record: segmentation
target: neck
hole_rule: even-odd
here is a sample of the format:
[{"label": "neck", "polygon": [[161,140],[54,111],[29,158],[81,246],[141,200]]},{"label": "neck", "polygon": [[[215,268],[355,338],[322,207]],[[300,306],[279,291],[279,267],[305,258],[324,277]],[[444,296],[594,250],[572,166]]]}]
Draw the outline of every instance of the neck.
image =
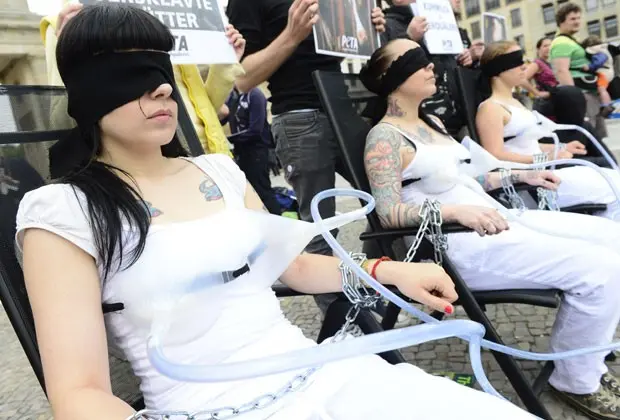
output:
[{"label": "neck", "polygon": [[502,99],[512,99],[513,97],[512,91],[513,87],[506,84],[498,78],[494,78],[491,84],[492,92],[492,96]]},{"label": "neck", "polygon": [[169,162],[163,155],[159,146],[144,148],[129,149],[116,147],[116,144],[111,144],[104,139],[103,144],[108,145],[104,149],[99,159],[102,162],[113,166],[126,172],[135,178],[146,178],[151,179],[158,178],[167,173],[166,169]]},{"label": "neck", "polygon": [[406,100],[402,98],[398,98],[393,95],[388,97],[388,108],[384,118],[387,120],[400,120],[404,119],[409,123],[416,123],[419,119],[419,111],[420,101],[413,99]]},{"label": "neck", "polygon": [[565,29],[560,28],[559,32],[563,35],[573,36],[574,34],[575,33],[571,30]]}]

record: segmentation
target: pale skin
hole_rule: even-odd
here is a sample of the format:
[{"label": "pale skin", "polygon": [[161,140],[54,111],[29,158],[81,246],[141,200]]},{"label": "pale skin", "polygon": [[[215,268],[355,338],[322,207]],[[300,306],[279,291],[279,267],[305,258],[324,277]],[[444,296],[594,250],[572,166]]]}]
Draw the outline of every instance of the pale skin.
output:
[{"label": "pale skin", "polygon": [[[476,116],[476,125],[482,146],[497,158],[501,160],[528,164],[534,162],[534,156],[517,153],[507,150],[504,141],[504,127],[509,123],[512,116],[508,109],[501,104],[508,105],[528,110],[512,96],[512,89],[522,84],[526,76],[526,67],[522,66],[514,69],[507,70],[491,80],[492,94],[490,98],[481,104]],[[577,155],[585,155],[587,151],[584,145],[578,141],[572,141],[566,144],[566,149],[557,151],[557,159],[569,159]],[[540,148],[548,155],[549,160],[553,160],[555,156],[555,146],[551,144],[540,144]],[[519,46],[514,46],[505,51],[508,53],[519,50]]]},{"label": "pale skin", "polygon": [[[246,92],[266,81],[285,63],[297,48],[301,42],[309,36],[313,27],[320,19],[318,0],[294,0],[289,10],[287,25],[280,35],[265,48],[244,58],[242,62],[245,71],[245,75],[237,79],[236,86],[242,92]],[[385,19],[382,10],[377,7],[372,10],[371,18],[377,32],[385,32]]]},{"label": "pale skin", "polygon": [[[101,280],[93,257],[72,243],[46,230],[32,228],[26,230],[23,240],[25,282],[34,316],[48,394],[55,420],[123,420],[134,413],[132,408],[111,393],[106,336],[101,305]],[[128,182],[133,182],[152,215],[151,224],[166,224],[206,218],[226,209],[224,198],[217,184],[196,166],[187,160],[166,158],[161,155],[161,145],[170,141],[177,128],[177,105],[170,97],[173,88],[165,83],[139,99],[117,108],[101,119],[102,152],[98,159],[128,172],[134,181],[119,173]],[[452,282],[442,268],[434,264],[413,264],[398,262],[383,262],[377,266],[376,276],[381,283],[398,287],[403,294],[434,309],[451,313],[457,296]],[[341,291],[341,281],[338,259],[326,256],[303,254],[296,258],[281,277],[283,283],[300,292],[313,294]],[[247,209],[262,211],[264,207],[257,195],[248,185],[244,195]],[[369,269],[376,262],[371,260]]]},{"label": "pale skin", "polygon": [[[428,66],[416,72],[388,98],[388,110],[380,125],[374,128],[366,141],[364,161],[372,192],[376,200],[376,210],[383,226],[387,228],[396,228],[417,226],[420,222],[419,215],[420,203],[406,203],[401,200],[402,182],[402,171],[415,160],[416,150],[401,134],[388,125],[394,125],[417,141],[426,144],[448,145],[455,141],[448,136],[440,133],[422,121],[419,117],[418,111],[421,101],[431,96],[436,90],[432,63]],[[474,230],[481,236],[497,234],[509,228],[505,219],[494,209],[486,207],[441,203],[441,211],[444,222],[457,222]],[[514,171],[513,181],[548,187],[554,190],[557,179],[553,174],[546,172]],[[419,48],[417,43],[407,40],[392,41],[388,47],[388,53],[394,59],[412,48]],[[499,173],[489,173],[478,180],[486,190],[498,188],[501,184]],[[441,125],[440,121],[436,119],[436,124]]]}]

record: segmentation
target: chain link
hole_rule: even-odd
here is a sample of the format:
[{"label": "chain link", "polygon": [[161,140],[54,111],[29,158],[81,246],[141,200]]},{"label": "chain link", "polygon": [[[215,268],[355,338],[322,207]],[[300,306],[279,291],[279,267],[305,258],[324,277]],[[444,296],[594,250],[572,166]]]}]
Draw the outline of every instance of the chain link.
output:
[{"label": "chain link", "polygon": [[[318,368],[309,368],[302,373],[295,376],[281,388],[277,392],[264,394],[253,400],[238,407],[221,407],[216,409],[193,412],[181,411],[153,410],[141,410],[126,420],[169,420],[173,419],[184,420],[224,420],[233,418],[251,411],[264,409],[274,404],[286,396],[299,390],[304,386],[310,377]],[[345,316],[345,322],[342,327],[330,340],[333,343],[343,340],[349,332],[362,308],[373,307],[380,298],[378,293],[364,284],[348,265],[341,261],[339,267],[342,277],[343,292],[353,304]],[[351,258],[361,266],[367,259],[364,253],[350,253]]]},{"label": "chain link", "polygon": [[526,208],[523,198],[519,195],[514,186],[512,182],[512,173],[511,169],[499,168],[500,177],[501,185],[503,190],[506,195],[511,207],[518,210],[522,213]]},{"label": "chain link", "polygon": [[420,224],[416,236],[405,257],[404,262],[412,262],[425,236],[433,244],[435,261],[438,265],[442,265],[443,261],[443,254],[448,248],[447,236],[442,231],[441,226],[443,222],[441,213],[440,204],[437,200],[426,199],[419,210]]},{"label": "chain link", "polygon": [[[558,196],[556,191],[552,191],[541,187],[537,187],[538,203],[539,201],[538,207],[541,211],[547,209],[553,211],[559,211],[559,207],[557,203]],[[546,153],[534,154],[533,161],[534,164],[539,164],[544,163],[548,161],[548,157]],[[536,171],[541,171],[545,168],[537,168]]]}]

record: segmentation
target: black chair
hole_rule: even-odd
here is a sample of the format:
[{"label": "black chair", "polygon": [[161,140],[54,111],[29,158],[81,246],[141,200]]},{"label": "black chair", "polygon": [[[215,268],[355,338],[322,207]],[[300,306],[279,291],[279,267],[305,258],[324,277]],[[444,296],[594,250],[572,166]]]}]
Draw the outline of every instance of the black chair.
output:
[{"label": "black chair", "polygon": [[[14,241],[16,212],[24,194],[43,185],[50,180],[47,151],[54,142],[68,134],[74,123],[66,113],[66,91],[62,88],[38,86],[0,86],[0,105],[2,113],[0,121],[0,300],[39,382],[45,393],[43,371],[37,344],[34,322]],[[112,355],[112,365],[119,368],[117,374],[112,377],[114,393],[138,410],[145,406],[137,388],[138,384],[128,364]],[[340,298],[328,308],[320,335],[323,339],[330,336],[342,326],[344,315],[350,306],[348,300]],[[195,156],[203,152],[192,124],[182,102],[179,100],[179,136],[182,142]],[[370,314],[363,312],[356,322],[364,332],[369,333],[381,330],[379,322]],[[273,289],[279,297],[298,296],[302,295],[277,282]],[[398,352],[390,352],[381,355],[393,364],[405,361]],[[102,305],[102,311],[106,313],[124,309],[122,303]]]},{"label": "black chair", "polygon": [[[360,81],[358,75],[318,71],[313,74],[314,81],[338,142],[343,159],[354,188],[370,193],[370,188],[363,164],[363,156],[366,136],[372,125],[363,117],[364,111],[372,102],[375,95],[366,90]],[[496,290],[480,292],[470,290],[455,268],[448,256],[443,253],[443,267],[454,281],[459,297],[457,304],[462,306],[470,319],[482,323],[486,329],[486,338],[497,343],[503,342],[485,312],[486,305],[505,303],[519,303],[551,308],[558,308],[561,298],[561,291],[553,289],[549,290]],[[541,388],[547,381],[552,370],[552,365],[545,366],[534,385],[530,384],[514,358],[494,352],[493,355],[528,410],[539,417],[550,419],[550,415],[538,398]],[[376,214],[372,213],[368,216],[369,230],[360,236],[361,241],[374,241],[383,254],[395,259],[403,257],[404,245],[403,236],[414,236],[417,232],[416,228],[396,229],[383,229]],[[383,325],[386,329],[393,327],[399,310],[392,305],[388,308]],[[419,250],[415,258],[424,259],[432,258],[432,245],[427,242]],[[452,224],[444,224],[442,228],[445,234],[467,231],[463,226]]]}]

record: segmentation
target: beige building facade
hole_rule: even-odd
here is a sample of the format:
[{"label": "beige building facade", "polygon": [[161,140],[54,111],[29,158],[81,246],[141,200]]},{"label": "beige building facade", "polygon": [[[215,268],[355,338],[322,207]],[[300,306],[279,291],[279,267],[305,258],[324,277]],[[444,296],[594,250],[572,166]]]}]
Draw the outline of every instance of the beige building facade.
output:
[{"label": "beige building facade", "polygon": [[[461,26],[467,30],[472,41],[482,39],[484,30],[484,24],[482,20],[482,14],[486,12],[502,15],[506,18],[508,39],[513,39],[520,43],[529,58],[535,58],[535,45],[540,38],[554,35],[557,27],[555,20],[555,13],[562,4],[568,0],[462,0],[462,18]],[[581,40],[590,35],[598,35],[605,41],[615,41],[620,40],[620,33],[618,19],[620,15],[620,0],[574,0],[583,10],[582,20],[583,26],[581,31],[576,37]]]},{"label": "beige building facade", "polygon": [[0,84],[46,84],[46,75],[44,49],[39,33],[39,25],[40,17],[28,12],[27,0],[0,0]]}]

